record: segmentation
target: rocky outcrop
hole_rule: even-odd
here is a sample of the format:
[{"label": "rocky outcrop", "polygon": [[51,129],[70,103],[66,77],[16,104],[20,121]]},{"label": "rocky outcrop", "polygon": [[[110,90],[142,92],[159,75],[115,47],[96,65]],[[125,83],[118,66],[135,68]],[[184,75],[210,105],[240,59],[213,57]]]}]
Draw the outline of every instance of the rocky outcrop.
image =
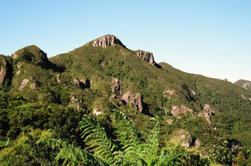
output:
[{"label": "rocky outcrop", "polygon": [[30,89],[35,89],[36,87],[36,83],[32,83],[30,86]]},{"label": "rocky outcrop", "polygon": [[188,113],[192,113],[193,111],[194,110],[190,109],[183,105],[179,106],[172,106],[171,113],[173,116],[180,119],[181,117],[181,115],[186,115]]},{"label": "rocky outcrop", "polygon": [[22,81],[19,88],[17,89],[20,91],[22,91],[25,86],[27,85],[30,80],[29,79],[26,79],[22,80]]},{"label": "rocky outcrop", "polygon": [[114,96],[120,96],[121,94],[121,87],[120,82],[117,78],[113,78],[112,81],[112,96],[116,97]]},{"label": "rocky outcrop", "polygon": [[172,96],[173,96],[177,95],[177,91],[175,90],[165,90],[163,93],[165,97],[170,98]]},{"label": "rocky outcrop", "polygon": [[201,143],[199,139],[198,138],[196,139],[194,144],[195,148],[199,148]]},{"label": "rocky outcrop", "polygon": [[209,104],[204,104],[203,110],[204,112],[198,114],[199,117],[204,117],[208,124],[211,125],[212,121],[211,123],[211,116],[215,115],[215,112]]},{"label": "rocky outcrop", "polygon": [[173,120],[171,119],[167,119],[166,121],[168,125],[172,125],[173,124]]},{"label": "rocky outcrop", "polygon": [[94,40],[93,42],[92,40],[92,46],[95,47],[100,47],[105,48],[109,46],[120,45],[124,47],[125,47],[122,43],[116,36],[109,34],[107,35],[106,35]]},{"label": "rocky outcrop", "polygon": [[82,89],[89,88],[90,88],[90,81],[88,79],[84,79],[80,80],[76,78],[74,78],[73,81],[74,84],[78,87]]},{"label": "rocky outcrop", "polygon": [[3,83],[4,80],[6,75],[6,71],[3,66],[0,71],[0,84]]},{"label": "rocky outcrop", "polygon": [[181,145],[182,146],[188,148],[192,146],[192,138],[191,134],[187,131],[182,129],[178,129],[180,130],[177,130],[173,132],[171,137],[170,142],[175,143],[180,143]]},{"label": "rocky outcrop", "polygon": [[143,109],[143,103],[141,94],[139,93],[134,94],[130,92],[125,92],[127,93],[123,94],[122,99],[121,97],[122,101],[123,101],[127,104],[125,105],[131,106],[133,107],[141,113],[142,113]]},{"label": "rocky outcrop", "polygon": [[96,108],[94,108],[93,113],[93,114],[97,116],[98,115],[100,115],[104,113],[100,110]]},{"label": "rocky outcrop", "polygon": [[152,53],[140,50],[137,50],[136,53],[137,57],[138,57],[143,60],[152,65],[156,66],[156,62],[154,60],[153,54]]},{"label": "rocky outcrop", "polygon": [[2,84],[3,83],[7,73],[7,67],[6,66],[7,64],[5,59],[4,56],[0,55],[0,84]]}]

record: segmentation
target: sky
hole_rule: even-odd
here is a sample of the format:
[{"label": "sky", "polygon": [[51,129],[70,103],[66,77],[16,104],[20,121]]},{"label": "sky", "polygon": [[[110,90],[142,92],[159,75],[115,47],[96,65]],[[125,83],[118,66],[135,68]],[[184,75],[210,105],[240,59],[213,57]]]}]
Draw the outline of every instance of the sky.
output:
[{"label": "sky", "polygon": [[89,41],[106,34],[113,34],[119,38],[127,48],[134,50],[140,49],[153,52],[154,57],[157,62],[165,62],[177,68],[186,72],[200,74],[213,78],[226,79],[233,82],[239,79],[251,80],[251,0],[137,0],[27,0],[0,0],[0,54],[10,55],[15,51],[28,45],[34,44],[38,46],[47,53],[49,58],[58,54],[68,52],[83,45]]}]

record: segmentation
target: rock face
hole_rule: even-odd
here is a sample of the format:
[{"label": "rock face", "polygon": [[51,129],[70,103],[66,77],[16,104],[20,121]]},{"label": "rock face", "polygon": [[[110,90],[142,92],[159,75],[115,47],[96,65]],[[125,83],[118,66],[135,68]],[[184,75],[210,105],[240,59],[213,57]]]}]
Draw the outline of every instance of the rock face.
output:
[{"label": "rock face", "polygon": [[156,64],[154,60],[153,54],[152,53],[140,50],[138,50],[137,52],[136,50],[137,57],[138,57],[143,60],[150,64],[155,66]]},{"label": "rock face", "polygon": [[90,81],[88,79],[84,79],[80,80],[76,78],[74,78],[73,81],[74,84],[78,87],[82,89],[89,88],[90,88]]},{"label": "rock face", "polygon": [[170,142],[177,143],[177,142],[181,144],[181,146],[188,148],[192,146],[192,138],[191,134],[187,131],[182,129],[178,129],[180,130],[177,130],[172,133],[172,138],[171,136]]},{"label": "rock face", "polygon": [[143,105],[142,98],[141,94],[139,93],[134,94],[130,92],[125,92],[127,93],[123,94],[122,99],[121,97],[122,101],[124,101],[128,106],[132,106],[141,113],[142,113],[143,109]]},{"label": "rock face", "polygon": [[172,96],[177,95],[177,94],[176,90],[165,90],[163,93],[165,97],[170,98]]},{"label": "rock face", "polygon": [[203,113],[199,113],[198,116],[200,117],[204,117],[206,121],[207,121],[210,126],[211,124],[211,116],[215,115],[215,111],[213,110],[209,104],[204,104],[203,110],[204,112]]},{"label": "rock face", "polygon": [[180,119],[182,114],[185,115],[188,113],[192,113],[193,111],[194,110],[190,109],[183,105],[179,106],[172,106],[171,113],[173,116]]},{"label": "rock face", "polygon": [[4,68],[6,67],[2,66],[0,72],[0,84],[3,83],[4,79],[6,75],[6,70]]},{"label": "rock face", "polygon": [[120,96],[121,92],[121,87],[120,82],[117,78],[113,78],[112,81],[112,96]]},{"label": "rock face", "polygon": [[19,88],[17,89],[20,91],[22,91],[24,87],[28,84],[29,80],[30,79],[26,79],[22,80],[22,81]]},{"label": "rock face", "polygon": [[125,47],[122,43],[116,36],[109,34],[107,35],[106,35],[94,40],[92,43],[92,46],[95,47],[100,47],[105,48],[109,46],[120,45],[124,47]]}]

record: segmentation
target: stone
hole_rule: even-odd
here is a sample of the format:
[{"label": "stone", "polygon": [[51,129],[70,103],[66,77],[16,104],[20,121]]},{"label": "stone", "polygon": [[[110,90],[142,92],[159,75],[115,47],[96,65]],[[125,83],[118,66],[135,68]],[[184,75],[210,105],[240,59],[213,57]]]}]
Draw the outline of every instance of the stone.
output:
[{"label": "stone", "polygon": [[1,67],[0,74],[0,83],[3,83],[6,76],[6,72],[7,74],[6,69],[6,62],[4,58],[2,58],[2,62],[0,64],[0,69]]},{"label": "stone", "polygon": [[100,111],[96,108],[94,108],[93,114],[96,115],[100,115],[104,113]]},{"label": "stone", "polygon": [[198,116],[200,117],[204,117],[208,124],[211,125],[212,121],[211,123],[211,116],[214,116],[215,115],[215,111],[213,110],[209,104],[204,104],[203,110],[204,112],[203,113],[199,113]]},{"label": "stone", "polygon": [[74,84],[78,87],[82,89],[89,88],[90,88],[90,81],[88,79],[84,79],[80,80],[76,78],[74,78],[73,81]]},{"label": "stone", "polygon": [[145,51],[141,50],[137,50],[136,53],[137,57],[138,57],[143,60],[150,64],[155,66],[156,64],[156,62],[154,60],[153,54],[150,52]]},{"label": "stone", "polygon": [[94,47],[98,47],[107,48],[109,46],[120,45],[124,47],[125,47],[122,43],[116,36],[109,34],[104,36],[103,36],[97,39],[96,39],[92,42],[92,46]]},{"label": "stone", "polygon": [[33,82],[30,86],[30,89],[35,89],[36,88],[36,84],[34,83]]},{"label": "stone", "polygon": [[177,93],[176,90],[166,90],[162,93],[167,97],[173,96],[178,94]]},{"label": "stone", "polygon": [[120,96],[121,92],[121,87],[120,82],[117,78],[113,78],[112,81],[112,96]]},{"label": "stone", "polygon": [[24,87],[28,84],[29,80],[30,79],[26,79],[22,80],[22,81],[19,88],[17,89],[20,91],[22,91]]},{"label": "stone", "polygon": [[193,111],[194,110],[190,109],[183,105],[179,106],[172,106],[171,113],[173,116],[179,119],[180,119],[182,114],[185,115],[188,113],[192,113]]},{"label": "stone", "polygon": [[141,113],[142,113],[143,109],[143,106],[142,95],[139,93],[134,94],[128,91],[127,93],[126,91],[126,93],[122,95],[121,100],[125,102],[127,104],[125,105],[132,106]]},{"label": "stone", "polygon": [[183,129],[181,129],[174,131],[171,135],[170,142],[175,143],[180,143],[181,145],[182,146],[186,148],[188,148],[192,146],[192,138],[191,134],[187,131]]},{"label": "stone", "polygon": [[57,82],[60,83],[61,83],[60,76],[61,75],[57,74],[56,77]]},{"label": "stone", "polygon": [[173,120],[171,119],[167,119],[166,121],[168,125],[172,125],[173,124]]},{"label": "stone", "polygon": [[199,139],[197,138],[195,141],[195,145],[194,143],[195,147],[195,148],[199,148],[200,144],[201,144]]}]

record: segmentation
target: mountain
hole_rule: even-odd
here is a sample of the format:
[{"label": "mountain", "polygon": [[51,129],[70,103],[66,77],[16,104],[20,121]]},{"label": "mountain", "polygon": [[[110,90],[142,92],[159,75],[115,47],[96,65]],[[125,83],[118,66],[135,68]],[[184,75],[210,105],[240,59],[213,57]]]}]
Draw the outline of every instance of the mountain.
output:
[{"label": "mountain", "polygon": [[236,81],[235,84],[245,89],[251,93],[251,81],[245,80],[241,80],[243,79]]},{"label": "mountain", "polygon": [[[108,34],[89,42],[84,45],[69,52],[49,58],[39,47],[32,45],[18,50],[10,56],[0,55],[0,85],[1,91],[0,106],[1,114],[0,131],[2,140],[10,139],[14,141],[37,139],[46,134],[50,137],[66,140],[71,144],[84,147],[80,133],[79,122],[83,117],[87,117],[103,127],[109,138],[116,143],[116,130],[122,120],[116,121],[114,109],[118,110],[126,116],[133,125],[133,129],[142,140],[146,140],[149,136],[149,130],[154,128],[152,121],[154,117],[158,119],[160,124],[159,139],[159,148],[169,147],[169,143],[180,143],[184,148],[197,149],[202,156],[212,157],[217,151],[215,147],[220,147],[224,141],[228,141],[227,147],[235,147],[238,151],[232,153],[237,157],[244,154],[244,161],[248,160],[248,154],[240,153],[241,149],[251,149],[251,93],[242,87],[247,84],[242,81],[234,84],[225,80],[214,79],[199,75],[186,73],[177,69],[166,63],[155,63],[153,53],[141,50],[129,50],[116,36]],[[3,149],[0,158],[4,160],[6,156],[16,154],[10,150],[19,145],[12,145]],[[225,159],[218,157],[217,162],[228,164]],[[54,130],[53,134],[48,134],[46,129]],[[30,157],[36,159],[42,156]],[[45,157],[47,162],[51,158]],[[14,159],[10,161],[15,163]]]}]

